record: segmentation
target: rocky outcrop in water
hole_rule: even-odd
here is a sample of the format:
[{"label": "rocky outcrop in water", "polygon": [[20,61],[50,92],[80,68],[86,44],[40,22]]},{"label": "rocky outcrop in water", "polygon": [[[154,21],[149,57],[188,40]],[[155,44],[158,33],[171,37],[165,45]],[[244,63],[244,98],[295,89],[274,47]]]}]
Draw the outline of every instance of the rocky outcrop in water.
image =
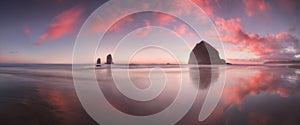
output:
[{"label": "rocky outcrop in water", "polygon": [[101,59],[99,58],[98,57],[96,65],[97,67],[101,66]]},{"label": "rocky outcrop in water", "polygon": [[107,54],[106,63],[107,64],[113,64],[113,60],[111,54],[109,54],[108,56]]},{"label": "rocky outcrop in water", "polygon": [[221,59],[219,55],[219,53],[216,49],[206,42],[204,41],[202,41],[195,46],[190,54],[190,55],[189,59],[188,64],[209,64],[207,65],[216,64],[226,64],[225,60]]}]

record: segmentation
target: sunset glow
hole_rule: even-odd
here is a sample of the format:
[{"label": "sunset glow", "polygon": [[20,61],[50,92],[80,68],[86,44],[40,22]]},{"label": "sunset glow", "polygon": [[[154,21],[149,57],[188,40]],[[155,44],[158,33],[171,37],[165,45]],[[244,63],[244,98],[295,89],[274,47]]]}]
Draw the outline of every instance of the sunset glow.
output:
[{"label": "sunset glow", "polygon": [[[299,60],[300,49],[299,30],[300,25],[299,2],[295,0],[290,0],[286,1],[282,0],[269,1],[261,0],[226,1],[216,0],[191,0],[198,6],[210,17],[212,23],[215,25],[224,48],[216,48],[224,50],[224,57],[227,62],[238,63],[262,63],[269,60]],[[2,18],[0,26],[5,30],[1,30],[1,48],[0,53],[1,63],[71,63],[74,43],[77,35],[84,22],[92,12],[106,1],[104,0],[74,0],[36,1],[32,1],[20,2],[28,5],[17,5],[8,2],[3,4],[5,10],[1,12]],[[108,53],[114,54],[114,48],[110,46],[110,42],[127,33],[138,28],[135,35],[137,39],[146,38],[151,31],[151,26],[166,27],[172,30],[181,36],[190,38],[188,42],[190,48],[194,48],[194,43],[199,42],[202,38],[196,38],[196,35],[190,27],[177,18],[170,15],[154,12],[145,12],[126,16],[115,24],[107,31],[109,35],[105,41],[109,43],[97,53],[99,57],[104,59]],[[175,63],[171,56],[164,59],[166,60],[154,59],[153,55],[160,55],[161,51],[156,51],[151,55],[144,53],[143,58],[134,59],[133,63],[164,63],[168,62]],[[185,2],[175,1],[169,4],[178,9],[174,13],[183,15],[196,13]],[[108,25],[102,21],[104,17],[97,17],[98,22],[94,22],[94,25],[90,29],[90,34],[96,34],[100,32],[105,32],[102,25]],[[209,42],[220,42],[211,40],[218,36],[212,35],[209,30],[204,34],[200,34],[210,38]],[[150,6],[145,4],[140,6],[146,9]],[[114,16],[113,10],[107,17]],[[202,19],[197,19],[201,22],[209,21]],[[183,61],[182,60],[178,63],[186,63],[187,60]],[[125,63],[123,61],[114,63]],[[154,1],[158,3],[161,1]]]}]

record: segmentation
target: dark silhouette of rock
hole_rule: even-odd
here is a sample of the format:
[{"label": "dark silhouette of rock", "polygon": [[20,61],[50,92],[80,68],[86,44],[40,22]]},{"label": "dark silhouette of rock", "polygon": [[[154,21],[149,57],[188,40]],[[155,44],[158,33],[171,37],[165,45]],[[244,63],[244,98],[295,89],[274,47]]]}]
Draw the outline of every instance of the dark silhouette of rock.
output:
[{"label": "dark silhouette of rock", "polygon": [[96,65],[97,67],[101,66],[101,59],[99,58],[98,57]]},{"label": "dark silhouette of rock", "polygon": [[220,58],[219,53],[216,49],[206,42],[204,41],[202,41],[195,46],[190,54],[190,55],[189,59],[188,64],[226,64],[225,60],[221,59]]},{"label": "dark silhouette of rock", "polygon": [[109,54],[108,56],[107,54],[106,63],[107,64],[113,64],[113,60],[111,54]]}]

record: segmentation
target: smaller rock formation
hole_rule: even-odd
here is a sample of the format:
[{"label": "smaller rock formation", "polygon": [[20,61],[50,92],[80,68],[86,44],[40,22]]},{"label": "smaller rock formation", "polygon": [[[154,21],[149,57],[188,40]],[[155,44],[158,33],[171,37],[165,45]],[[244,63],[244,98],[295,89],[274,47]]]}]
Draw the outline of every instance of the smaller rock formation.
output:
[{"label": "smaller rock formation", "polygon": [[101,59],[99,57],[97,60],[96,66],[99,67],[101,66]]},{"label": "smaller rock formation", "polygon": [[109,54],[108,56],[107,54],[106,63],[107,64],[113,64],[113,60],[111,54]]},{"label": "smaller rock formation", "polygon": [[220,58],[219,53],[216,49],[206,42],[204,41],[202,41],[195,46],[190,54],[190,55],[189,59],[188,64],[205,64],[209,65],[214,64],[226,64],[225,60],[221,59]]}]

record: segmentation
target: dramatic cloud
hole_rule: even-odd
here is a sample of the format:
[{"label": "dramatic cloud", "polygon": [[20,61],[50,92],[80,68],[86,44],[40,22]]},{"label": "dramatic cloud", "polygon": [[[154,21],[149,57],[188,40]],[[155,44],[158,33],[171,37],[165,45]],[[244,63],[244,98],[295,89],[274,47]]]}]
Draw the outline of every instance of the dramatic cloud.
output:
[{"label": "dramatic cloud", "polygon": [[286,32],[282,32],[278,34],[274,35],[271,35],[261,36],[257,34],[249,34],[245,32],[242,28],[240,24],[241,23],[241,19],[239,18],[235,18],[227,20],[221,19],[223,18],[218,18],[215,22],[217,26],[221,33],[221,37],[223,41],[237,45],[240,48],[236,50],[246,50],[257,55],[258,56],[265,59],[289,59],[294,58],[294,55],[298,54],[300,51],[300,43],[299,38],[290,34]]},{"label": "dramatic cloud", "polygon": [[[214,12],[216,6],[220,5],[219,0],[191,0],[196,4],[204,10],[214,21],[216,25],[220,32],[222,41],[236,45],[229,51],[242,51],[246,53],[255,54],[261,62],[262,60],[287,59],[292,59],[297,58],[300,52],[299,38],[296,37],[287,32],[279,32],[278,34],[274,34],[262,35],[254,33],[247,33],[241,25],[242,19],[240,18],[235,18],[225,19],[215,16]],[[170,15],[157,12],[153,12],[151,20],[147,19],[144,19],[144,25],[146,28],[139,30],[136,34],[137,37],[144,37],[149,33],[150,29],[150,20],[152,25],[170,27],[176,32],[180,35],[186,35],[193,36],[193,34],[189,32],[188,27],[185,25],[178,24],[179,21],[174,17]],[[269,5],[262,0],[245,0],[241,3],[238,3],[244,5],[247,16],[254,16],[255,13],[262,12],[266,11]],[[104,17],[92,17],[97,19],[90,28],[91,33],[95,33],[104,32],[104,26],[106,26],[110,23],[113,22],[112,17],[115,17],[114,11],[108,11],[109,14]],[[108,31],[119,31],[125,28],[129,29],[128,26],[135,27],[131,25],[137,25],[138,18],[130,15],[124,18],[113,25]],[[195,14],[195,12],[190,9],[190,5],[183,2],[184,1],[177,0],[169,6],[172,8],[179,8],[181,9],[176,9],[172,12],[180,15],[185,14]],[[47,38],[47,34],[45,34],[40,36],[41,40]],[[145,8],[149,8],[148,4],[140,5]],[[126,10],[121,14],[127,15]],[[160,1],[158,1],[158,7],[160,7]],[[294,27],[289,30],[295,31]]]},{"label": "dramatic cloud", "polygon": [[31,32],[30,28],[26,25],[23,27],[23,31],[25,35],[30,35],[31,33]]},{"label": "dramatic cloud", "polygon": [[40,45],[44,43],[49,41],[58,39],[63,37],[75,31],[78,23],[80,22],[80,17],[83,12],[83,8],[80,6],[76,6],[64,12],[63,12],[54,18],[54,21],[50,24],[49,25],[47,31],[43,34],[39,36],[40,41],[36,43],[36,45]]},{"label": "dramatic cloud", "polygon": [[265,2],[263,1],[265,0],[243,0],[244,6],[245,4],[245,9],[246,13],[248,16],[252,16],[257,12],[262,12],[266,10],[267,6]]}]

